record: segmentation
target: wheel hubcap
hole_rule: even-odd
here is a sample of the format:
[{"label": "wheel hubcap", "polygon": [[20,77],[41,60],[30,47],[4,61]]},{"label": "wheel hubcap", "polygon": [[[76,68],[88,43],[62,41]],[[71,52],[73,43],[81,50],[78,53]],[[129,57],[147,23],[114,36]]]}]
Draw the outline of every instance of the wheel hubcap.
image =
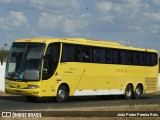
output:
[{"label": "wheel hubcap", "polygon": [[136,94],[139,95],[140,95],[140,89],[136,89]]},{"label": "wheel hubcap", "polygon": [[65,97],[65,92],[63,90],[59,90],[58,93],[59,100],[60,99],[64,99]]},{"label": "wheel hubcap", "polygon": [[131,90],[128,90],[127,92],[127,96],[131,96]]}]

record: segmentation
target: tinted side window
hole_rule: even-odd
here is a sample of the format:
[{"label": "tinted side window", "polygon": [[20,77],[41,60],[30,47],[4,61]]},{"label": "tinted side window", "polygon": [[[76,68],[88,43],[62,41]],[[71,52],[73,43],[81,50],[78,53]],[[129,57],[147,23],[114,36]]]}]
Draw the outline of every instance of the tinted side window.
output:
[{"label": "tinted side window", "polygon": [[151,64],[151,57],[150,53],[143,53],[144,57],[144,65],[146,66],[150,66]]},{"label": "tinted side window", "polygon": [[121,64],[125,64],[125,52],[123,50],[120,55],[121,57]]},{"label": "tinted side window", "polygon": [[142,65],[143,67],[144,63],[143,53],[138,53],[139,57],[139,65]]},{"label": "tinted side window", "polygon": [[119,59],[119,54],[118,50],[113,50],[112,53],[113,54],[112,57],[112,63],[114,64],[118,64],[119,62],[118,57]]},{"label": "tinted side window", "polygon": [[158,55],[156,53],[135,51],[130,50],[126,50],[110,48],[105,48],[89,46],[81,45],[69,44],[63,43],[62,55],[61,62],[81,62],[98,63],[114,64],[131,65],[149,66],[153,66],[157,64],[158,58],[157,59]]},{"label": "tinted side window", "polygon": [[63,44],[62,54],[62,58],[61,61],[64,62],[92,62],[92,48],[87,46],[77,45],[67,44]]},{"label": "tinted side window", "polygon": [[111,64],[112,62],[112,51],[108,49],[106,49],[105,57],[106,57],[105,61],[107,61],[104,63]]},{"label": "tinted side window", "polygon": [[94,48],[92,49],[93,61],[95,63],[105,63],[105,50],[100,48]]},{"label": "tinted side window", "polygon": [[82,56],[82,51],[81,53],[82,49],[81,51],[82,48],[80,46],[76,46],[75,51],[75,61],[78,62],[82,62],[83,61]]},{"label": "tinted side window", "polygon": [[144,60],[143,53],[139,52],[133,52],[133,65],[142,65],[143,67],[144,63]]},{"label": "tinted side window", "polygon": [[140,64],[139,60],[140,62],[139,58],[139,54],[137,52],[133,52],[133,65],[139,65]]},{"label": "tinted side window", "polygon": [[92,62],[92,48],[90,47],[82,47],[82,54],[83,62]]},{"label": "tinted side window", "polygon": [[151,56],[151,65],[153,66],[157,65],[158,61],[158,55],[156,53],[152,53]]},{"label": "tinted side window", "polygon": [[131,65],[133,64],[133,55],[131,51],[127,51],[125,50],[121,52],[121,62],[122,64]]},{"label": "tinted side window", "polygon": [[144,57],[144,65],[147,66],[153,66],[157,65],[158,59],[158,55],[155,53],[150,53],[146,52],[148,53],[143,53]]},{"label": "tinted side window", "polygon": [[76,53],[75,55],[76,52],[76,46],[73,45],[63,44],[62,55],[62,62],[74,62],[75,60],[76,55],[75,57]]}]

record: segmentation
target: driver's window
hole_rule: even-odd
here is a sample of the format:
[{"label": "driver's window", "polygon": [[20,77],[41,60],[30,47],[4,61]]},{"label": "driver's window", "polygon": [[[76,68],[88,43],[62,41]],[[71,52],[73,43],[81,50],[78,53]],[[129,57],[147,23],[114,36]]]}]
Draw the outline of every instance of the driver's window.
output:
[{"label": "driver's window", "polygon": [[55,44],[51,44],[49,45],[47,50],[46,53],[44,60],[43,71],[42,79],[45,80],[50,78],[54,73],[57,67],[59,61],[60,47],[60,43],[53,43]]}]

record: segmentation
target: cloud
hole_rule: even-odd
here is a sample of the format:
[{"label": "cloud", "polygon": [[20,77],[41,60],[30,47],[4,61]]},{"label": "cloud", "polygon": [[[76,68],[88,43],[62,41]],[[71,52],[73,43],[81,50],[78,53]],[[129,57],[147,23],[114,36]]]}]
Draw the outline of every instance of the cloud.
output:
[{"label": "cloud", "polygon": [[145,2],[141,0],[127,0],[115,1],[117,0],[110,2],[112,1],[106,0],[105,2],[100,0],[101,1],[96,1],[95,4],[96,8],[100,11],[99,16],[97,19],[98,21],[102,21],[104,22],[104,26],[108,27],[110,23],[113,24],[115,30],[119,30],[119,32],[129,31],[135,34],[144,34],[148,32],[148,30],[146,30],[146,27],[150,27],[151,23],[148,23],[153,21],[152,19],[157,20],[155,21],[160,21],[160,17],[159,14],[152,12],[154,13],[150,13],[151,9],[150,11],[149,3]]},{"label": "cloud", "polygon": [[156,25],[152,25],[150,28],[150,31],[151,33],[159,35],[160,33],[160,26]]},{"label": "cloud", "polygon": [[25,16],[23,12],[21,12],[11,11],[8,16],[4,17],[0,17],[0,27],[1,29],[5,29],[5,30],[18,28],[25,27],[28,25],[28,20],[26,16]]},{"label": "cloud", "polygon": [[11,3],[13,1],[11,0],[1,0],[0,3],[5,3],[6,4],[7,3]]},{"label": "cloud", "polygon": [[153,3],[158,6],[160,6],[160,0],[153,0]]},{"label": "cloud", "polygon": [[151,12],[149,13],[145,13],[146,16],[152,20],[156,22],[160,23],[160,11],[159,13]]},{"label": "cloud", "polygon": [[38,21],[38,26],[46,30],[55,29],[59,27],[61,27],[61,23],[64,23],[62,22],[64,18],[64,17],[60,15],[54,15],[47,13],[42,13],[39,18]]},{"label": "cloud", "polygon": [[80,1],[76,0],[64,0],[66,1],[62,0],[1,0],[0,3],[0,7],[4,8],[3,9],[15,11],[15,10],[20,11],[27,11],[25,10],[29,11],[44,12],[48,12],[52,13],[52,14],[56,12],[58,14],[64,12],[68,12],[68,13],[72,12],[76,12],[72,10],[75,10],[80,9],[83,5],[84,4]]},{"label": "cloud", "polygon": [[25,0],[24,1],[20,0],[1,0],[0,3],[1,4],[15,4],[24,2]]},{"label": "cloud", "polygon": [[40,0],[40,3],[39,0],[29,0],[28,3],[30,6],[38,10],[39,10],[40,15],[38,18],[38,27],[45,30],[56,31],[60,31],[65,33],[69,35],[78,35],[79,30],[84,29],[88,24],[88,22],[89,14],[85,13],[87,14],[79,13],[78,11],[83,5],[84,4],[80,1],[74,0],[66,0],[68,1],[60,0]]},{"label": "cloud", "polygon": [[105,17],[101,17],[98,19],[105,22],[114,23],[113,20],[113,16],[103,16]]},{"label": "cloud", "polygon": [[106,12],[107,12],[112,9],[112,2],[104,1],[106,2],[103,1],[101,2],[96,2],[96,5],[99,10],[105,13]]},{"label": "cloud", "polygon": [[141,0],[124,0],[113,2],[112,0],[112,2],[109,0],[104,1],[100,0],[99,1],[95,1],[95,4],[98,9],[104,13],[111,12],[121,13],[132,12],[139,12],[139,10],[143,8],[140,8],[143,6],[144,8],[144,3],[143,5]]},{"label": "cloud", "polygon": [[64,24],[64,30],[68,33],[73,34],[71,35],[76,35],[77,34],[78,36],[78,31],[82,29],[84,29],[90,24],[89,21],[91,20],[88,19],[90,15],[88,14],[81,14],[81,15],[77,17],[75,16],[69,17],[71,18],[66,18]]},{"label": "cloud", "polygon": [[39,27],[46,30],[57,30],[65,32],[71,35],[71,34],[74,35],[79,34],[76,32],[82,29],[83,29],[89,25],[88,17],[89,19],[89,14],[82,14],[79,16],[77,16],[73,14],[69,15],[70,14],[64,15],[55,15],[46,13],[42,13],[40,17],[39,16],[38,25]]},{"label": "cloud", "polygon": [[82,3],[76,0],[64,0],[66,1],[62,0],[29,0],[27,1],[26,1],[30,6],[38,10],[41,10],[42,12],[51,11],[51,12],[60,11],[68,10],[79,9],[82,5]]},{"label": "cloud", "polygon": [[33,37],[41,37],[41,36],[38,32],[33,30],[33,31],[30,32],[30,36]]}]

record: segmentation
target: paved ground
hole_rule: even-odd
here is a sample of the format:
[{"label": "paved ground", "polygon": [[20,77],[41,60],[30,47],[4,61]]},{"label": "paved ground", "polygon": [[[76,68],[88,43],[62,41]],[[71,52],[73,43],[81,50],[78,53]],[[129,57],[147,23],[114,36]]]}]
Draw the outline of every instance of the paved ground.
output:
[{"label": "paved ground", "polygon": [[125,99],[121,96],[100,96],[82,97],[72,97],[65,103],[58,103],[54,102],[52,98],[48,99],[42,99],[36,102],[29,102],[25,97],[21,96],[0,96],[0,111],[23,110],[42,110],[53,109],[57,109],[74,108],[94,107],[108,106],[112,106],[129,105],[137,105],[156,104],[160,104],[160,94],[155,94],[157,95],[146,95],[142,97],[143,98],[136,100],[138,99],[127,100]]}]

